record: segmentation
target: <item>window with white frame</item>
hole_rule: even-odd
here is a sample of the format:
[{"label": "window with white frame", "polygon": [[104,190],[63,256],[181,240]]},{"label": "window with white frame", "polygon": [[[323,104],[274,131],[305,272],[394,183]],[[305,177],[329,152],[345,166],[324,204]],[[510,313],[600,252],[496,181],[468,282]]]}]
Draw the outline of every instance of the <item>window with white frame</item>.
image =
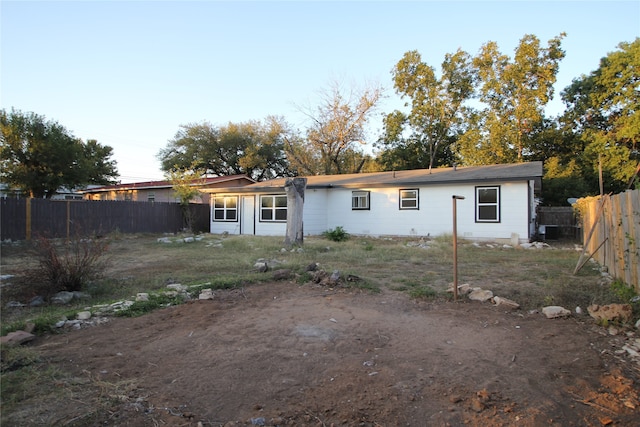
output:
[{"label": "window with white frame", "polygon": [[366,210],[370,209],[370,191],[352,191],[352,210]]},{"label": "window with white frame", "polygon": [[419,189],[400,189],[399,192],[399,208],[402,210],[415,210],[419,209]]},{"label": "window with white frame", "polygon": [[155,202],[155,193],[151,192],[149,193],[148,193],[147,197],[147,201],[150,202]]},{"label": "window with white frame", "polygon": [[476,222],[500,222],[500,186],[488,186],[486,187],[476,187]]},{"label": "window with white frame", "polygon": [[287,218],[287,195],[264,195],[260,197],[260,221],[267,222],[286,222]]},{"label": "window with white frame", "polygon": [[237,211],[238,211],[238,196],[214,196],[213,205],[213,221],[237,221],[238,219]]}]

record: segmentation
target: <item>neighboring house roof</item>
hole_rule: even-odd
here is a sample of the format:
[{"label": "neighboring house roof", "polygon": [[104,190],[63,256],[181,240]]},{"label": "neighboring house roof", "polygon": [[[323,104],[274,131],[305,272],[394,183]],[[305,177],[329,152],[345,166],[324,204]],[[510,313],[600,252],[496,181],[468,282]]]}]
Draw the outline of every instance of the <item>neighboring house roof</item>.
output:
[{"label": "neighboring house roof", "polygon": [[[485,181],[496,181],[535,180],[536,190],[539,190],[541,178],[543,174],[542,162],[537,161],[523,163],[442,168],[407,170],[353,174],[307,176],[307,188],[352,188],[375,187],[404,186],[417,186],[435,184],[480,182]],[[286,178],[278,178],[241,187],[221,187],[206,190],[206,192],[260,192],[271,191],[284,188]]]},{"label": "neighboring house roof", "polygon": [[[162,180],[160,181],[152,181],[121,184],[116,184],[85,189],[80,192],[83,193],[95,193],[111,191],[126,190],[143,190],[172,188],[173,184],[168,180]],[[256,181],[244,175],[240,174],[241,175],[236,175],[217,177],[211,177],[194,180],[192,186],[199,187],[204,187],[213,184],[219,184],[230,181],[241,179],[245,179],[249,182],[254,183]]]}]

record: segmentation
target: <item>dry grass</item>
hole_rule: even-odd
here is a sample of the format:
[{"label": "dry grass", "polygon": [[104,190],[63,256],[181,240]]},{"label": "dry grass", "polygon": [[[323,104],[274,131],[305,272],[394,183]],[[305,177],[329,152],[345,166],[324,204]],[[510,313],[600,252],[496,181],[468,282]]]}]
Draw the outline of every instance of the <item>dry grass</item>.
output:
[{"label": "dry grass", "polygon": [[[442,297],[453,278],[453,254],[451,242],[446,236],[430,241],[428,246],[417,246],[418,239],[398,238],[370,238],[354,237],[344,242],[334,242],[318,237],[307,237],[301,251],[284,251],[281,237],[231,236],[204,235],[202,240],[190,243],[158,243],[158,236],[142,235],[117,235],[109,237],[109,256],[111,262],[102,279],[86,286],[93,303],[104,303],[163,288],[170,283],[193,285],[209,283],[214,287],[232,287],[270,279],[270,274],[254,272],[254,264],[259,258],[266,259],[272,269],[288,268],[301,275],[308,264],[316,261],[325,271],[339,270],[343,276],[350,274],[363,278],[359,285],[374,290],[386,289],[410,292],[413,296]],[[505,248],[499,245],[478,245],[462,241],[458,251],[459,282],[492,290],[502,296],[516,300],[527,310],[551,303],[571,307],[593,303],[607,303],[616,296],[606,286],[602,286],[598,270],[590,263],[575,276],[571,274],[580,254],[573,247],[537,249]],[[35,264],[26,244],[2,245],[2,274],[24,275]],[[22,287],[4,286],[2,296],[3,306],[10,299],[24,300],[30,297],[28,284]],[[22,309],[19,318],[44,314],[47,309]],[[15,314],[3,310],[3,321],[16,320]]]}]

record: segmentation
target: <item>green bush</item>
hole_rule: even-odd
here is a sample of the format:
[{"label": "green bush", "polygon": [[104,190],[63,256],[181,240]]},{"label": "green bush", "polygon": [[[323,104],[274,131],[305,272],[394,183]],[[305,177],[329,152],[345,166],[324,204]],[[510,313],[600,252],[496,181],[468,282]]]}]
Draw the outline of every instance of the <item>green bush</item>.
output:
[{"label": "green bush", "polygon": [[322,233],[322,236],[332,241],[339,242],[348,240],[350,236],[343,228],[342,226],[337,226],[336,228],[328,230]]}]

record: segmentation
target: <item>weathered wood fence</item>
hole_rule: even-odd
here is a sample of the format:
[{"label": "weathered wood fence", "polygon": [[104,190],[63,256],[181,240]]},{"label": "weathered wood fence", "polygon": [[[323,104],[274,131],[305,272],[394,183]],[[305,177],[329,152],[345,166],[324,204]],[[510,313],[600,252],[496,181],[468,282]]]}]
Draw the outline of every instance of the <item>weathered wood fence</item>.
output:
[{"label": "weathered wood fence", "polygon": [[[174,233],[185,229],[186,223],[180,204],[174,203],[120,201],[62,201],[43,199],[0,199],[0,240],[23,240],[40,235],[53,238],[82,235],[105,234],[116,231],[123,233]],[[192,216],[192,231],[209,231],[209,206],[205,204],[191,204],[189,208]]]},{"label": "weathered wood fence", "polygon": [[584,244],[584,251],[580,261],[588,259],[587,253],[608,270],[611,275],[640,291],[640,190],[629,190],[625,192],[611,196],[607,195],[601,197],[585,198],[578,201],[583,222]]}]

